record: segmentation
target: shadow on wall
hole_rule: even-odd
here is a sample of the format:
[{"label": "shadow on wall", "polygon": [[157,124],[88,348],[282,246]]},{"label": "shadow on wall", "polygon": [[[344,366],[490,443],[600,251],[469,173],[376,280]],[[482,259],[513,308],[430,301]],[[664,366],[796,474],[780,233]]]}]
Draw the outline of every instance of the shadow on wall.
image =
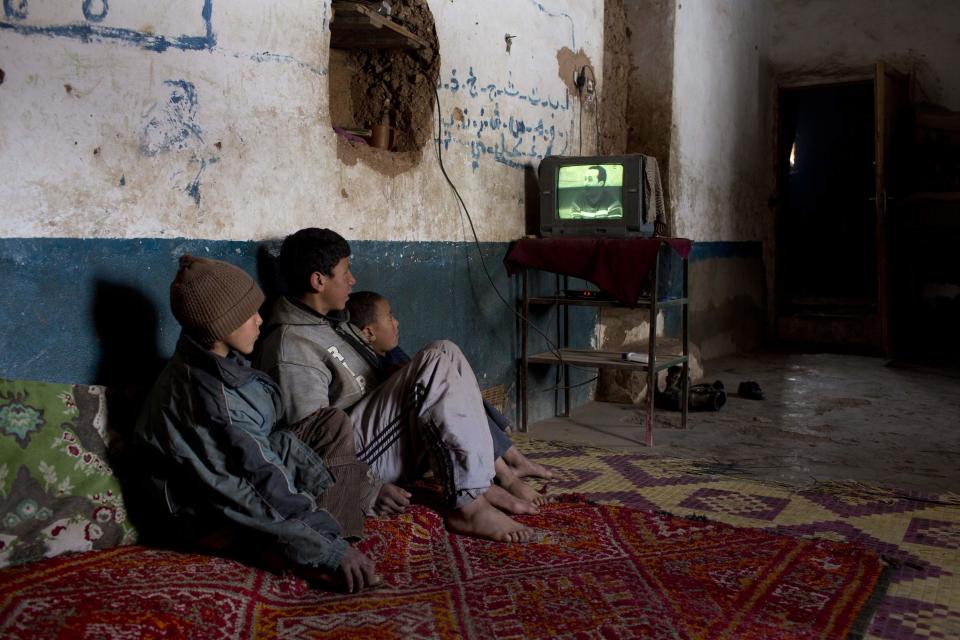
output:
[{"label": "shadow on wall", "polygon": [[157,527],[147,510],[138,507],[149,503],[141,498],[142,488],[138,471],[140,467],[130,448],[132,433],[141,408],[165,363],[159,348],[159,313],[152,300],[134,286],[111,282],[97,278],[94,285],[93,314],[96,335],[100,345],[100,360],[93,383],[106,386],[105,398],[107,403],[110,462],[123,487],[124,502],[129,519],[140,531],[153,532]]},{"label": "shadow on wall", "polygon": [[111,424],[123,441],[133,429],[142,404],[165,363],[158,346],[159,335],[158,330],[159,318],[157,309],[149,298],[134,287],[98,279],[95,284],[93,311],[95,330],[101,346],[101,356],[94,383],[108,387],[106,395]]},{"label": "shadow on wall", "polygon": [[[270,244],[261,244],[257,247],[256,258],[256,278],[266,297],[265,307],[268,307],[270,303],[284,292],[284,283],[278,259],[274,254],[279,252],[279,246],[274,247]],[[264,312],[269,309],[263,307],[260,314],[265,318]]]}]

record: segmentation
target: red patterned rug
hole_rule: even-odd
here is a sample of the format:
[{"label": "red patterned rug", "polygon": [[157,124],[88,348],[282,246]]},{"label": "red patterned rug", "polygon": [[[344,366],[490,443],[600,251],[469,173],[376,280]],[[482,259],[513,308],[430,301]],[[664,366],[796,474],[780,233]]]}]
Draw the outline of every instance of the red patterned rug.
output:
[{"label": "red patterned rug", "polygon": [[386,586],[352,597],[315,591],[298,578],[277,576],[219,558],[162,551],[136,546],[58,558],[0,571],[0,637],[13,638],[725,638],[738,639],[845,638],[878,582],[883,566],[873,552],[847,544],[770,535],[762,531],[644,512],[623,507],[561,502],[547,507],[538,515],[519,518],[539,531],[537,542],[513,546],[447,534],[437,513],[418,506],[402,516],[372,520],[363,548],[376,558]]}]

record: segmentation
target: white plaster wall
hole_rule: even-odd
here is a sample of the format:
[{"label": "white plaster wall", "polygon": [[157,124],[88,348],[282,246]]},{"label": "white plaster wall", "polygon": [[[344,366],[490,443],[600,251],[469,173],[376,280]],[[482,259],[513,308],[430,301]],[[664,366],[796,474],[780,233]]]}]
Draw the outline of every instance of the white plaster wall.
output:
[{"label": "white plaster wall", "polygon": [[[306,225],[335,227],[352,239],[405,240],[458,240],[466,234],[453,195],[443,187],[434,149],[428,146],[416,168],[389,179],[360,162],[346,167],[336,157],[336,141],[328,116],[327,75],[330,0],[288,0],[282,3],[211,0],[214,47],[202,50],[148,51],[133,42],[138,38],[204,35],[203,0],[113,3],[99,24],[82,15],[80,0],[9,3],[13,10],[0,15],[0,66],[6,75],[0,90],[0,185],[0,237],[190,237],[216,239],[258,239],[280,236]],[[557,52],[563,48],[584,52],[598,70],[602,65],[602,4],[568,0],[487,0],[478,3],[429,0],[440,40],[444,163],[472,213],[482,241],[504,241],[523,234],[523,164],[536,165],[548,148],[554,153],[570,153],[576,141],[577,106],[558,73]],[[125,37],[78,37],[83,26],[121,30]],[[453,107],[468,108],[470,119],[462,125],[452,120]],[[508,54],[504,36],[515,35]],[[472,71],[474,91],[465,85]],[[92,2],[94,14],[105,5]]]},{"label": "white plaster wall", "polygon": [[675,16],[673,88],[673,124],[670,154],[670,196],[677,235],[697,240],[722,241],[760,240],[769,217],[767,201],[772,183],[772,164],[769,147],[771,125],[768,103],[769,74],[765,60],[770,28],[769,8],[765,0],[678,0]]},{"label": "white plaster wall", "polygon": [[914,72],[928,99],[954,110],[960,110],[960,73],[956,70],[960,56],[960,3],[955,0],[798,0],[776,0],[773,4],[773,37],[770,52],[771,63],[779,75],[823,77],[858,70],[872,73],[873,65],[882,59],[904,72]]},{"label": "white plaster wall", "polygon": [[[574,95],[566,89],[572,78],[561,79],[556,56],[563,49],[585,53],[598,75],[603,63],[603,2],[579,2],[575,0],[499,0],[492,2],[455,2],[436,0],[430,2],[438,28],[442,61],[440,102],[445,129],[444,166],[460,190],[483,240],[510,240],[524,235],[524,200],[523,165],[531,164],[535,170],[544,154],[566,155],[578,153],[580,108]],[[463,239],[463,219],[456,215],[457,207],[454,197],[448,190],[435,218],[447,225],[444,239]],[[444,181],[436,166],[435,153],[430,148],[424,153],[429,183],[440,184]],[[588,126],[584,126],[584,153],[591,151],[593,138]],[[464,123],[454,122],[453,113],[456,107],[465,113]],[[509,54],[504,43],[506,34],[514,35]],[[585,123],[591,117],[584,109]]]}]

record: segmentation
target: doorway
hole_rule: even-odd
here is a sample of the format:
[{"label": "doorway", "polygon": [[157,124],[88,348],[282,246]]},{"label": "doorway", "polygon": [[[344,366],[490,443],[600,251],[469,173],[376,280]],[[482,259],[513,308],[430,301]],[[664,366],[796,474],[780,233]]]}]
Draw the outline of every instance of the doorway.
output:
[{"label": "doorway", "polygon": [[777,262],[776,271],[777,337],[784,342],[802,343],[837,349],[877,352],[883,349],[878,288],[878,230],[875,198],[876,180],[875,147],[875,88],[873,79],[835,84],[781,89],[778,124],[778,160],[779,207],[777,225]]}]

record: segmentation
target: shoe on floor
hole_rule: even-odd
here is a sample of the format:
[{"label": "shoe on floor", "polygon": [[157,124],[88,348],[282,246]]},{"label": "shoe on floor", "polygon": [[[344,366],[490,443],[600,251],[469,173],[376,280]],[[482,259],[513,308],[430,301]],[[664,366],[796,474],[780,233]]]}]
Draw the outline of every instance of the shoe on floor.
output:
[{"label": "shoe on floor", "polygon": [[682,403],[681,383],[682,373],[682,367],[678,366],[671,366],[668,370],[665,382],[665,388],[662,392],[657,388],[655,388],[655,402],[657,407],[680,412]]},{"label": "shoe on floor", "polygon": [[726,395],[722,385],[710,384],[701,383],[703,384],[692,385],[689,389],[689,409],[693,411],[718,411],[726,402]]},{"label": "shoe on floor", "polygon": [[764,393],[757,382],[753,381],[742,381],[738,387],[738,396],[744,398],[756,400],[763,400],[765,397]]}]

